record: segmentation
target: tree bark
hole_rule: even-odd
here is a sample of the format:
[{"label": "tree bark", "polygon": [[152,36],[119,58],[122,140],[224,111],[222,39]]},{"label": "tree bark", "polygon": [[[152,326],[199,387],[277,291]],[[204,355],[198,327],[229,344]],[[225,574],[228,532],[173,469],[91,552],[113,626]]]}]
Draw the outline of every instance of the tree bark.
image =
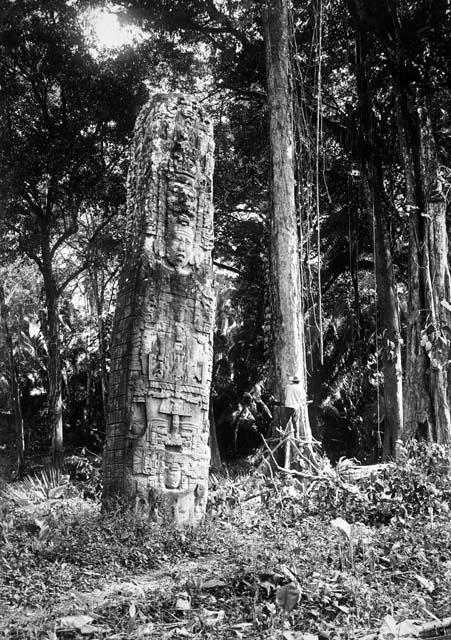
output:
[{"label": "tree bark", "polygon": [[450,365],[451,287],[446,220],[446,203],[444,195],[441,191],[436,149],[427,109],[412,102],[398,85],[400,143],[406,178],[406,198],[409,215],[409,282],[407,352],[405,393],[405,418],[402,438],[419,437],[445,444],[451,444],[450,385]]},{"label": "tree bark", "polygon": [[390,237],[388,229],[388,221],[382,195],[383,185],[381,172],[376,172],[371,166],[368,178],[369,185],[367,203],[371,223],[374,224],[374,245],[378,324],[377,329],[381,335],[383,384],[384,416],[383,460],[395,457],[396,453],[396,442],[403,425],[403,388],[401,354],[401,341],[399,321],[397,296],[394,279]]},{"label": "tree bark", "polygon": [[209,419],[210,423],[210,431],[209,444],[211,453],[211,457],[210,466],[214,469],[218,470],[222,467],[222,462],[217,433],[214,417],[212,398],[210,397]]},{"label": "tree bark", "polygon": [[103,319],[104,295],[104,290],[99,291],[99,286],[96,275],[90,268],[89,275],[91,294],[89,297],[91,308],[95,311],[97,330],[97,335],[100,360],[100,367],[99,374],[101,386],[102,414],[102,426],[104,432],[106,427],[107,404],[108,382],[105,347],[105,332]]},{"label": "tree bark", "polygon": [[18,378],[17,368],[14,354],[13,343],[9,322],[9,310],[5,300],[5,295],[3,282],[0,282],[0,309],[1,323],[7,355],[9,372],[12,404],[14,413],[15,427],[15,447],[17,455],[15,473],[16,477],[22,473],[24,465],[24,457],[25,447],[24,428],[21,404],[21,396]]},{"label": "tree bark", "polygon": [[[437,151],[428,110],[434,80],[430,77],[431,69],[428,63],[421,69],[410,57],[411,44],[398,4],[383,2],[379,9],[384,19],[379,22],[388,26],[388,32],[376,29],[372,32],[385,52],[388,68],[392,71],[393,87],[397,110],[400,153],[404,165],[406,206],[409,217],[409,251],[407,352],[404,388],[404,422],[402,432],[403,439],[419,437],[446,443],[451,443],[450,390],[450,281],[445,196],[441,193]],[[365,3],[360,0],[352,1],[362,23],[371,31],[371,20]],[[422,77],[413,83],[412,78],[420,73]]]},{"label": "tree bark", "polygon": [[[299,244],[295,200],[293,111],[289,35],[289,0],[266,0],[262,8],[266,56],[267,92],[269,119],[270,153],[271,243],[270,279],[273,343],[273,394],[284,403],[285,388],[290,375],[298,375],[306,399],[306,378],[304,332],[299,257]],[[299,434],[302,440],[311,441],[311,433],[306,400],[301,407]]]},{"label": "tree bark", "polygon": [[57,467],[61,467],[63,460],[63,417],[61,355],[60,339],[59,294],[50,264],[46,264],[48,268],[44,268],[43,273],[46,307],[46,320],[45,333],[48,355],[48,412],[52,435],[51,446],[52,463]]},{"label": "tree bark", "polygon": [[388,459],[396,456],[396,442],[403,425],[403,389],[401,351],[401,341],[397,294],[394,278],[389,225],[389,207],[386,201],[382,160],[378,151],[380,135],[374,114],[373,99],[367,72],[368,62],[367,37],[362,31],[359,3],[353,0],[348,3],[355,24],[356,34],[356,76],[360,115],[360,142],[361,160],[366,176],[366,204],[370,226],[373,230],[373,243],[377,299],[377,328],[381,335],[382,345],[382,354],[381,358],[384,383],[384,431],[383,458]]}]

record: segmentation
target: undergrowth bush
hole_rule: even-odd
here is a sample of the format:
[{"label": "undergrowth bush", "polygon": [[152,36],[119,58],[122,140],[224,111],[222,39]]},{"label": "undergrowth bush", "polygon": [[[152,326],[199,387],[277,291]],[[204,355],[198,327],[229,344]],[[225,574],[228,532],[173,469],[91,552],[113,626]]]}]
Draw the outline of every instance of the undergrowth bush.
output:
[{"label": "undergrowth bush", "polygon": [[377,473],[361,479],[356,484],[351,486],[345,482],[323,483],[316,493],[314,500],[309,502],[309,511],[313,513],[326,513],[333,516],[339,515],[351,522],[359,521],[368,524],[385,524],[396,518],[401,520],[419,516],[448,516],[451,496],[450,462],[450,451],[445,447],[437,444],[412,442],[408,446],[402,459],[396,464],[388,465]]},{"label": "undergrowth bush", "polygon": [[102,491],[101,460],[100,456],[87,456],[82,453],[81,455],[71,455],[65,459],[65,469],[69,475],[72,482],[76,484],[81,491],[84,497],[90,499],[100,499]]},{"label": "undergrowth bush", "polygon": [[62,498],[63,496],[68,497],[74,493],[74,487],[69,484],[69,476],[53,466],[48,466],[35,471],[22,480],[6,484],[0,489],[1,500],[7,503],[11,502],[18,506],[24,507],[45,502],[49,500],[54,500]]}]

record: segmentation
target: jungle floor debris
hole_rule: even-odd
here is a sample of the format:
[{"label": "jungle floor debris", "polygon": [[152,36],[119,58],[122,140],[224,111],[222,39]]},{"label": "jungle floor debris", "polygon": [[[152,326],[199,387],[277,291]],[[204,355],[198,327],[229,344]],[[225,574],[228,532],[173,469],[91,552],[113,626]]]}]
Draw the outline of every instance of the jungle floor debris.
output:
[{"label": "jungle floor debris", "polygon": [[450,481],[438,464],[442,451],[418,448],[403,465],[392,465],[352,482],[339,471],[323,468],[320,481],[304,484],[291,474],[266,475],[252,467],[211,476],[207,519],[198,529],[182,531],[138,520],[122,506],[108,515],[100,513],[99,499],[82,497],[86,490],[66,478],[38,482],[16,483],[4,488],[1,501],[0,536],[0,638],[11,640],[71,640],[75,638],[121,640],[185,638],[314,640],[419,638],[426,640],[448,639],[451,635],[451,527],[449,519]]}]

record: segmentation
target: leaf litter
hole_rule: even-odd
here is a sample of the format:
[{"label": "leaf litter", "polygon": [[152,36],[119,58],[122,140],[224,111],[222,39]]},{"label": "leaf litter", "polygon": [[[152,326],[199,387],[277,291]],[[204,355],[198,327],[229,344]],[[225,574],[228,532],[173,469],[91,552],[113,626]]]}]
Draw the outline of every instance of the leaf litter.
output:
[{"label": "leaf litter", "polygon": [[283,475],[269,478],[255,470],[236,478],[212,476],[208,513],[202,527],[184,532],[154,524],[137,521],[126,509],[106,516],[100,513],[99,504],[76,495],[52,497],[31,508],[6,500],[1,504],[4,513],[0,554],[0,637],[10,640],[32,639],[69,640],[76,638],[119,640],[174,638],[322,640],[421,638],[450,638],[451,586],[451,528],[449,520],[449,481],[412,466],[402,469],[390,466],[381,476],[355,481],[352,490],[329,470],[314,486]]}]

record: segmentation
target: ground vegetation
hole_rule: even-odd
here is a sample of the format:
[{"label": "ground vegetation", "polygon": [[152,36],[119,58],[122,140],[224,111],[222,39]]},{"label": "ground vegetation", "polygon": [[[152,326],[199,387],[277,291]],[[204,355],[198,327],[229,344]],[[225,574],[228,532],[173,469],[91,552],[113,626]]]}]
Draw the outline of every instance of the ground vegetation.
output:
[{"label": "ground vegetation", "polygon": [[[206,521],[197,529],[180,531],[138,519],[126,506],[118,503],[112,512],[102,515],[99,502],[98,459],[81,456],[68,458],[65,472],[40,469],[26,480],[2,489],[0,604],[1,611],[0,636],[13,640],[39,638],[98,638],[128,640],[143,638],[286,638],[361,637],[379,630],[391,615],[395,624],[407,619],[436,623],[449,614],[451,577],[449,514],[450,482],[445,472],[449,459],[444,448],[413,444],[406,459],[356,481],[356,468],[342,462],[334,470],[325,459],[315,478],[308,480],[288,474],[273,477],[266,472],[267,464],[260,458],[211,476]],[[287,584],[294,595],[294,603],[287,596]]]}]

